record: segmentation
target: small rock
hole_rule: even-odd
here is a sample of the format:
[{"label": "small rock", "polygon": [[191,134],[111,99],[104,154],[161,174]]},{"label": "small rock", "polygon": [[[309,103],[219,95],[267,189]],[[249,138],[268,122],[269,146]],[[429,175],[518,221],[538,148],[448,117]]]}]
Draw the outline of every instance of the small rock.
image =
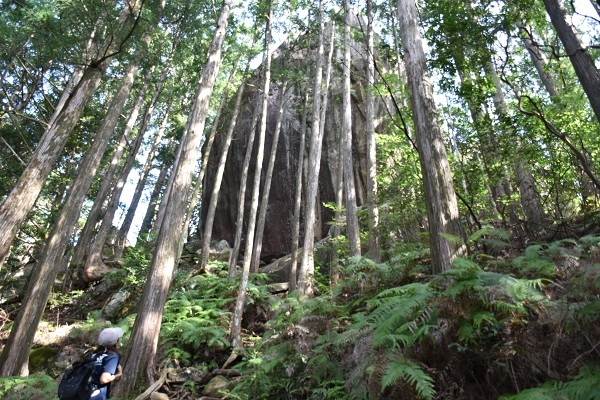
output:
[{"label": "small rock", "polygon": [[222,397],[226,395],[229,384],[229,379],[223,376],[218,375],[213,377],[210,381],[205,387],[203,391],[203,395],[210,397]]}]

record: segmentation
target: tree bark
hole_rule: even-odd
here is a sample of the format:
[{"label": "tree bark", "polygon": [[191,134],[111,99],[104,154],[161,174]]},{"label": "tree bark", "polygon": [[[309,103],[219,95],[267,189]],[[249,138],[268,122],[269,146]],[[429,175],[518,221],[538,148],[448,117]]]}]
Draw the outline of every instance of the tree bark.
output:
[{"label": "tree bark", "polygon": [[521,21],[517,21],[516,25],[521,33],[520,37],[523,42],[523,44],[527,50],[531,60],[539,76],[541,81],[551,98],[559,95],[551,75],[547,72],[546,66],[547,62],[545,56],[534,42],[532,39],[532,34]]},{"label": "tree bark", "polygon": [[321,92],[322,72],[324,56],[323,33],[323,7],[322,0],[319,0],[318,22],[319,26],[319,35],[317,49],[315,73],[313,92],[313,103],[311,112],[313,121],[309,147],[309,156],[307,168],[307,177],[306,202],[304,225],[304,242],[302,250],[302,260],[298,280],[298,288],[301,294],[305,294],[311,296],[314,294],[314,246],[316,203],[320,165],[322,137],[320,133]]},{"label": "tree bark", "polygon": [[122,109],[128,97],[138,69],[137,62],[133,61],[129,65],[122,83],[118,91],[111,102],[108,112],[103,120],[91,146],[79,165],[77,178],[72,182],[71,187],[57,220],[48,238],[44,252],[31,277],[27,286],[27,290],[7,342],[0,356],[0,375],[7,376],[25,372],[28,368],[28,360],[29,354],[37,327],[41,319],[56,277],[63,265],[63,256],[69,243],[69,238],[77,223],[80,210],[90,187]]},{"label": "tree bark", "polygon": [[177,255],[180,236],[199,147],[214,85],[221,63],[221,53],[229,17],[231,0],[224,0],[214,35],[196,92],[194,103],[186,125],[185,141],[181,143],[182,157],[172,175],[172,195],[169,196],[166,216],[158,234],[157,243],[148,274],[139,309],[124,357],[123,377],[117,389],[117,396],[126,397],[132,394],[135,388],[146,380],[150,382],[154,379],[151,374],[153,369],[164,306],[170,285]]},{"label": "tree bark", "polygon": [[163,163],[151,194],[147,210],[145,216],[141,225],[140,230],[138,237],[144,237],[146,241],[147,236],[153,228],[153,224],[155,217],[156,213],[156,209],[158,205],[161,193],[162,193],[164,188],[168,172],[170,169],[171,165],[167,163]]},{"label": "tree bark", "polygon": [[298,154],[298,165],[296,175],[295,199],[291,225],[292,229],[291,250],[291,263],[289,281],[289,286],[288,290],[290,293],[297,289],[297,273],[298,253],[300,230],[300,217],[302,201],[302,184],[304,167],[305,141],[307,127],[308,91],[307,89],[304,95],[301,121],[300,140]]},{"label": "tree bark", "polygon": [[[0,266],[2,265],[10,249],[11,244],[18,231],[21,224],[33,206],[41,190],[44,183],[66,143],[67,139],[74,128],[94,92],[99,85],[112,56],[104,56],[87,67],[62,109],[57,113],[55,118],[44,133],[27,167],[0,208]],[[125,29],[126,21],[130,21],[132,16],[131,12],[137,12],[139,5],[138,1],[123,9],[117,30]],[[102,54],[114,55],[120,44],[115,38],[109,38],[102,48]]]},{"label": "tree bark", "polygon": [[268,100],[270,88],[271,66],[271,61],[272,57],[271,50],[271,23],[273,12],[273,2],[269,0],[269,10],[266,16],[265,39],[265,53],[263,58],[264,72],[264,81],[262,97],[262,111],[258,145],[256,159],[256,164],[251,201],[250,211],[246,235],[244,258],[241,280],[235,305],[230,336],[232,347],[236,350],[243,348],[243,344],[241,340],[241,326],[246,297],[246,291],[249,279],[250,268],[252,257],[252,253],[255,237],[255,232],[259,198],[260,184],[264,155],[264,148],[266,132],[266,126],[268,114]]},{"label": "tree bark", "polygon": [[[196,186],[191,200],[183,230],[184,234],[184,239],[182,243],[187,240],[187,232],[192,215],[194,209],[199,195],[199,189],[202,185],[207,167],[210,155],[216,135],[220,119],[228,98],[229,88],[235,75],[237,69],[235,65],[230,74],[225,88],[222,95],[208,139],[204,147],[203,156],[200,173],[196,183]],[[202,238],[201,257],[199,268],[201,271],[207,266],[212,229],[212,221],[208,235],[206,228]],[[230,126],[235,124],[232,120]]]},{"label": "tree bark", "polygon": [[[518,189],[521,208],[524,215],[526,232],[530,239],[536,240],[545,236],[546,230],[549,224],[544,209],[533,175],[522,156],[517,153],[516,157],[512,163],[512,169]],[[493,100],[499,118],[507,128],[512,126],[508,112],[508,108],[500,81],[496,72],[490,60],[490,65],[487,70],[491,77],[495,85]],[[522,147],[518,133],[513,129],[513,137],[516,137],[517,147]]]},{"label": "tree bark", "polygon": [[135,163],[136,157],[142,143],[156,104],[164,86],[170,66],[168,64],[163,70],[151,99],[146,108],[144,115],[140,124],[136,138],[131,145],[129,152],[120,173],[120,176],[114,187],[110,202],[105,213],[100,227],[95,237],[84,266],[83,275],[83,280],[88,281],[94,278],[93,270],[97,268],[101,269],[105,268],[102,258],[102,254],[106,241],[113,226],[113,220],[118,208],[121,195],[128,177]]},{"label": "tree bark", "polygon": [[598,121],[600,121],[600,71],[596,68],[594,60],[589,53],[587,48],[585,48],[574,27],[568,22],[566,10],[559,0],[543,0],[547,12],[560,40],[563,44],[576,73]]},{"label": "tree bark", "polygon": [[253,118],[251,124],[245,156],[242,168],[242,172],[239,193],[237,214],[236,223],[236,230],[233,247],[229,261],[228,274],[228,280],[232,281],[235,277],[238,258],[241,245],[242,235],[244,223],[245,201],[249,166],[251,158],[260,109],[260,107],[255,106],[253,113]]},{"label": "tree bark", "polygon": [[131,200],[125,217],[117,234],[115,245],[115,259],[117,260],[122,258],[127,239],[128,234],[131,229],[132,223],[144,190],[158,147],[165,131],[170,114],[170,110],[173,102],[172,98],[166,108],[162,121],[156,134],[152,146],[149,151],[144,165],[141,170],[140,176]]},{"label": "tree bark", "polygon": [[[209,245],[212,234],[212,230],[218,199],[226,162],[233,135],[241,106],[242,95],[246,85],[246,76],[248,69],[247,67],[242,82],[238,90],[234,107],[229,126],[222,147],[215,176],[214,183],[211,193],[207,213],[205,217],[200,269],[205,268],[208,261],[208,254],[209,248],[205,244],[205,240]],[[232,280],[235,273],[235,268],[232,273],[228,273],[229,279]],[[206,258],[204,255],[206,252]]]},{"label": "tree bark", "polygon": [[[129,136],[133,128],[141,107],[154,69],[152,67],[145,76],[143,85],[132,108],[123,133],[115,149],[108,167],[104,173],[100,188],[97,193],[92,207],[86,219],[86,222],[77,242],[70,264],[76,267],[81,266],[87,253],[89,245],[92,239],[92,235],[108,197],[110,191],[113,187],[116,173],[123,153],[129,140]],[[68,285],[68,278],[65,278],[65,284]]]},{"label": "tree bark", "polygon": [[285,97],[287,89],[287,81],[285,81],[279,91],[281,93],[280,104],[277,116],[276,127],[273,136],[270,154],[264,179],[262,198],[260,201],[260,208],[258,213],[258,217],[254,243],[252,252],[251,269],[254,273],[259,271],[261,250],[269,198],[271,187],[272,177],[279,139],[283,117],[285,102]]},{"label": "tree bark", "polygon": [[448,237],[450,235],[462,241],[464,236],[462,229],[453,182],[440,127],[437,122],[437,113],[426,64],[421,37],[417,25],[417,12],[415,0],[398,0],[397,4],[401,38],[404,49],[404,55],[417,143],[423,179],[426,204],[428,215],[430,242],[433,273],[438,273],[452,268],[452,259],[466,251],[464,243],[459,244]]},{"label": "tree bark", "polygon": [[352,156],[352,111],[350,74],[351,70],[351,59],[350,28],[351,18],[349,0],[344,0],[345,19],[344,34],[343,90],[343,123],[341,139],[341,155],[344,166],[343,171],[346,208],[346,233],[348,241],[350,256],[361,256],[361,251],[359,229],[357,215],[357,207]]},{"label": "tree bark", "polygon": [[366,131],[367,153],[367,201],[369,228],[369,237],[368,252],[371,259],[376,262],[380,262],[379,216],[379,211],[377,203],[377,173],[376,142],[374,116],[374,98],[375,70],[374,66],[375,58],[372,6],[372,0],[367,0],[367,86],[365,94]]}]

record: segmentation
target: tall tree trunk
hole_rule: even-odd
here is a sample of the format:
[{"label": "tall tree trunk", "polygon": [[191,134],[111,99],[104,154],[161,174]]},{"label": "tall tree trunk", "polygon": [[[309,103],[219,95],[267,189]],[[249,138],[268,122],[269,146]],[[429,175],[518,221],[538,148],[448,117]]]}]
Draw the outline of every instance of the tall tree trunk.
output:
[{"label": "tall tree trunk", "polygon": [[240,184],[236,222],[236,229],[233,247],[229,261],[228,276],[228,280],[231,281],[235,278],[236,270],[241,243],[244,223],[245,203],[246,190],[247,186],[248,173],[256,131],[260,111],[260,107],[256,105],[253,111],[253,118],[250,127],[248,142],[246,146],[246,151],[242,168],[241,180]]},{"label": "tall tree trunk", "polygon": [[68,245],[70,237],[77,223],[79,213],[97,170],[109,140],[112,135],[121,111],[128,97],[138,69],[136,61],[130,63],[122,84],[111,102],[108,112],[103,120],[90,148],[79,165],[77,178],[73,181],[70,190],[56,222],[48,238],[44,252],[33,273],[28,283],[27,290],[7,342],[0,356],[0,375],[5,376],[20,374],[27,374],[29,354],[37,327],[41,319],[43,312],[57,275],[63,265],[63,256]]},{"label": "tall tree trunk", "polygon": [[[536,240],[544,237],[548,226],[548,222],[532,172],[526,167],[527,163],[518,152],[512,164],[512,169],[518,189],[521,208],[525,217],[525,227],[527,234],[531,239]],[[490,61],[487,71],[495,85],[495,90],[493,93],[493,101],[498,115],[505,128],[512,129],[513,136],[516,138],[518,147],[521,147],[519,136],[514,130],[512,125],[500,80],[493,66]]]},{"label": "tall tree trunk", "polygon": [[132,223],[140,201],[157,151],[167,126],[173,99],[171,99],[167,105],[163,119],[156,134],[152,145],[149,151],[144,165],[141,170],[140,176],[128,208],[126,215],[118,232],[115,242],[115,260],[121,259],[126,243],[128,234],[131,229]]},{"label": "tall tree trunk", "polygon": [[[196,183],[196,186],[191,200],[183,230],[184,234],[184,240],[180,243],[183,244],[187,239],[187,232],[189,228],[189,223],[199,195],[199,189],[202,185],[210,156],[223,110],[227,102],[229,89],[237,70],[235,65],[230,74],[226,86],[224,90],[212,125],[210,133],[203,150],[203,158],[200,173]],[[199,268],[201,271],[207,266],[209,252],[212,229],[212,222],[211,224],[211,229],[207,238],[206,233],[202,238],[201,257]],[[235,126],[233,120],[231,123]]]},{"label": "tall tree trunk", "polygon": [[199,147],[214,85],[221,63],[221,54],[230,12],[231,0],[224,0],[221,12],[214,35],[196,92],[195,99],[186,127],[185,141],[181,142],[182,157],[172,175],[172,194],[167,205],[167,214],[158,234],[157,243],[148,274],[147,283],[142,296],[130,339],[124,355],[123,377],[117,389],[117,396],[126,397],[132,394],[135,388],[144,382],[154,380],[152,375],[163,311],[176,261],[180,236]]},{"label": "tall tree trunk", "polygon": [[153,227],[153,223],[156,215],[156,209],[159,202],[160,196],[163,191],[165,184],[168,172],[170,169],[171,165],[167,163],[163,163],[160,170],[159,174],[154,185],[154,188],[151,194],[145,216],[141,225],[140,230],[138,237],[140,236],[144,237],[148,235]]},{"label": "tall tree trunk", "polygon": [[[498,156],[498,142],[492,130],[492,121],[486,113],[478,99],[468,95],[466,99],[473,126],[480,144],[478,157],[483,179],[488,190],[488,195],[490,206],[492,219],[497,219],[501,214],[497,206],[497,198],[504,199],[503,187],[501,182],[504,166]],[[470,72],[468,71],[463,53],[457,51],[454,57],[461,88],[466,88],[471,84],[473,84]],[[494,166],[500,165],[500,172]],[[494,183],[493,187],[489,184],[490,180]]]},{"label": "tall tree trunk", "polygon": [[367,88],[365,95],[366,131],[367,153],[367,201],[369,228],[369,237],[368,252],[371,259],[376,262],[380,262],[379,215],[379,211],[377,203],[377,173],[376,142],[374,116],[374,98],[375,70],[374,66],[375,58],[372,6],[372,0],[367,0]]},{"label": "tall tree trunk", "polygon": [[246,297],[246,292],[249,279],[250,268],[252,257],[252,253],[255,237],[255,232],[259,198],[260,184],[264,155],[264,148],[266,132],[266,126],[268,114],[268,100],[270,88],[271,72],[271,61],[272,57],[271,50],[271,23],[273,12],[273,2],[270,0],[269,5],[268,15],[266,15],[265,38],[265,54],[263,58],[264,78],[264,82],[262,96],[261,121],[259,133],[259,138],[257,150],[255,173],[253,183],[251,202],[247,230],[241,280],[235,305],[230,336],[232,347],[236,350],[243,348],[243,344],[241,340],[241,327]]},{"label": "tall tree trunk", "polygon": [[319,0],[318,22],[319,26],[319,32],[316,59],[315,74],[313,90],[313,103],[311,112],[313,121],[309,147],[309,156],[307,168],[307,176],[306,203],[304,225],[304,244],[302,250],[302,260],[298,280],[298,288],[301,294],[312,296],[314,292],[314,247],[315,227],[316,203],[320,165],[322,137],[320,133],[321,90],[322,76],[322,71],[324,58],[323,31],[323,7],[322,0]]},{"label": "tall tree trunk", "polygon": [[598,121],[600,121],[600,71],[596,68],[595,63],[588,51],[584,46],[579,36],[574,28],[569,22],[567,18],[567,12],[560,0],[543,0],[546,10],[555,29],[567,53],[580,82],[594,112]]},{"label": "tall tree trunk", "polygon": [[252,272],[258,272],[260,264],[260,257],[262,249],[262,242],[265,225],[273,172],[283,117],[285,102],[285,97],[287,89],[287,81],[285,81],[279,91],[281,93],[280,104],[277,115],[276,125],[274,133],[266,172],[264,178],[262,198],[260,202],[254,243],[252,251],[251,268]]},{"label": "tall tree trunk", "polygon": [[[589,157],[581,152],[571,143],[568,140],[564,134],[558,132],[558,130],[550,128],[553,133],[575,153],[575,157],[572,158],[574,166],[579,172],[579,186],[581,190],[581,196],[583,200],[583,206],[586,210],[589,205],[585,199],[592,199],[597,196],[599,188],[594,186],[595,177],[591,170]],[[531,38],[532,34],[520,21],[516,23],[522,33],[521,37],[539,76],[550,97],[554,100],[559,94],[553,79],[548,71],[546,58]]]},{"label": "tall tree trunk", "polygon": [[344,0],[345,19],[344,34],[343,89],[343,123],[341,140],[342,145],[341,156],[344,161],[344,166],[343,171],[346,208],[346,233],[348,241],[350,256],[360,256],[361,252],[359,229],[357,215],[357,207],[352,154],[352,117],[351,84],[350,78],[351,68],[351,47],[350,26],[351,22],[350,5],[348,0]]},{"label": "tall tree trunk", "polygon": [[119,207],[119,201],[128,176],[135,162],[136,157],[144,138],[144,131],[139,130],[135,139],[132,143],[123,165],[116,183],[114,183],[110,199],[105,211],[98,231],[94,238],[90,248],[83,268],[82,277],[85,282],[91,281],[97,279],[102,273],[107,271],[102,256],[105,244],[113,227],[113,221],[116,213]]},{"label": "tall tree trunk", "polygon": [[102,260],[102,254],[106,241],[113,226],[113,220],[119,205],[120,198],[128,177],[135,163],[136,158],[142,143],[156,104],[164,86],[170,67],[168,64],[163,70],[151,99],[148,104],[138,130],[137,136],[131,147],[121,171],[120,176],[113,190],[110,202],[104,215],[102,223],[95,237],[84,266],[83,275],[84,282],[95,278],[98,274],[93,270],[103,271],[106,267]]},{"label": "tall tree trunk", "polygon": [[[0,266],[2,265],[10,249],[11,244],[18,231],[21,224],[33,206],[47,177],[54,166],[70,134],[74,128],[94,92],[99,85],[112,56],[104,56],[86,68],[81,78],[63,107],[44,133],[27,167],[0,208]],[[139,7],[138,1],[123,9],[117,30],[134,29],[129,26],[133,16],[130,12],[137,12]],[[121,44],[114,38],[109,38],[103,46],[101,54],[115,54]]]},{"label": "tall tree trunk", "polygon": [[302,111],[299,148],[298,153],[298,163],[296,175],[295,199],[291,225],[292,230],[291,249],[291,263],[289,281],[289,292],[296,290],[297,284],[297,278],[298,248],[300,232],[300,217],[302,201],[302,184],[304,167],[305,141],[307,126],[308,103],[309,95],[307,89],[304,95]]},{"label": "tall tree trunk", "polygon": [[[145,97],[154,68],[150,68],[144,79],[144,85],[140,90],[128,117],[124,131],[115,149],[108,167],[104,173],[100,188],[97,193],[92,207],[87,217],[86,222],[77,242],[72,259],[70,264],[77,267],[82,265],[92,239],[92,235],[108,196],[115,183],[115,176],[121,159],[138,116]],[[64,282],[68,285],[68,277]]]},{"label": "tall tree trunk", "polygon": [[429,227],[431,253],[433,273],[439,273],[451,268],[454,257],[466,251],[464,244],[459,244],[445,236],[449,234],[462,240],[464,235],[461,224],[454,186],[440,127],[438,124],[437,113],[426,64],[421,37],[417,25],[417,12],[415,0],[398,0],[397,4],[400,29],[403,47],[415,129],[423,180]]},{"label": "tall tree trunk", "polygon": [[[209,245],[212,234],[212,230],[219,194],[228,154],[240,109],[243,92],[246,86],[246,75],[248,71],[247,66],[244,76],[237,93],[234,107],[229,126],[223,142],[213,186],[209,202],[207,213],[205,217],[200,269],[205,268],[208,261],[208,256],[209,246],[205,245],[205,240]],[[235,268],[233,272],[228,274],[230,280],[234,278]]]},{"label": "tall tree trunk", "polygon": [[552,97],[558,96],[558,92],[552,78],[546,68],[547,61],[544,54],[534,42],[532,39],[532,34],[521,21],[517,21],[517,26],[521,34],[520,36],[534,66],[539,76],[541,81],[549,95]]}]

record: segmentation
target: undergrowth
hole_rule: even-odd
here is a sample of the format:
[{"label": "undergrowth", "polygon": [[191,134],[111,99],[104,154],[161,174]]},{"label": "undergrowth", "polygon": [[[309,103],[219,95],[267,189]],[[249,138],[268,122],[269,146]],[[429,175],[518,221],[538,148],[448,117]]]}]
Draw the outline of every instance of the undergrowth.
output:
[{"label": "undergrowth", "polygon": [[339,269],[339,284],[317,297],[309,299],[291,295],[278,302],[274,309],[276,314],[268,323],[263,339],[247,353],[243,363],[237,365],[246,378],[231,392],[234,399],[461,399],[600,399],[600,328],[598,324],[600,305],[600,266],[596,263],[598,236],[530,246],[523,255],[512,260],[502,260],[480,254],[456,259],[452,269],[436,276],[427,276],[419,259],[423,254],[398,254],[387,263],[376,264],[365,258],[353,258]]},{"label": "undergrowth", "polygon": [[[468,258],[455,259],[452,270],[434,276],[428,275],[428,251],[421,249],[407,249],[392,256],[388,262],[378,264],[362,256],[343,260],[336,268],[336,284],[327,276],[319,276],[319,294],[313,298],[300,297],[298,293],[277,297],[267,291],[268,275],[254,273],[249,281],[244,324],[245,351],[233,368],[241,373],[241,379],[228,395],[229,399],[334,399],[339,400],[402,399],[496,399],[509,400],[554,399],[579,400],[600,399],[600,278],[600,236],[587,236],[579,239],[532,245],[519,257],[503,259],[475,252]],[[176,278],[164,310],[159,357],[181,368],[194,367],[209,371],[219,368],[230,354],[229,325],[238,289],[238,282],[228,282],[225,263],[208,273],[190,278],[183,270]],[[0,379],[0,397],[8,399],[53,398],[57,388],[54,379],[46,375],[35,375],[27,379],[13,377]],[[476,238],[499,248],[503,237],[492,229]],[[130,315],[119,324],[127,331],[134,315]],[[81,328],[90,331],[100,327],[98,320]],[[187,384],[195,390],[194,381]]]}]

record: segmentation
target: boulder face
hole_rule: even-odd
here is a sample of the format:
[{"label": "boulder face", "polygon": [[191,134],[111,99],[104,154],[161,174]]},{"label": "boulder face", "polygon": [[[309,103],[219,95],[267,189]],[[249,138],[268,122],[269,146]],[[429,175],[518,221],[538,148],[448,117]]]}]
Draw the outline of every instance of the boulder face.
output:
[{"label": "boulder face", "polygon": [[[281,130],[273,174],[263,238],[261,260],[268,262],[291,252],[291,223],[295,200],[296,172],[299,167],[299,152],[304,86],[312,93],[312,76],[315,64],[314,53],[295,48],[293,44],[284,44],[274,52],[272,80],[269,93],[265,153],[261,183],[261,194],[276,125],[277,113],[282,96],[285,102]],[[262,108],[260,67],[243,90],[242,106],[229,152],[219,196],[211,238],[213,241],[226,240],[233,245],[235,237],[239,192],[248,140],[256,107]],[[341,63],[343,55],[343,45],[336,40],[333,61],[331,82],[329,90],[321,157],[315,233],[315,241],[328,236],[334,212],[323,204],[336,202],[336,189],[338,180],[341,175],[339,146],[342,129],[342,82]],[[363,43],[354,42],[352,54],[352,152],[355,183],[359,208],[366,201],[366,167],[365,108],[363,93],[366,71],[366,49]],[[207,211],[223,140],[230,121],[225,114],[221,121],[225,121],[217,134],[206,170],[200,216],[199,237],[204,232],[203,224]],[[247,186],[245,196],[244,233],[249,213],[256,162],[259,127],[257,127],[253,151],[247,178]],[[305,163],[308,157],[312,120],[309,103],[305,147],[303,155]],[[289,82],[286,92],[282,93],[282,80],[292,74],[304,76],[302,84]],[[375,121],[381,121],[386,112],[384,100],[375,100]],[[303,214],[302,209],[300,246],[302,246]],[[306,171],[302,187],[306,189]],[[328,38],[325,42],[326,52],[328,48]],[[307,73],[307,64],[313,68]]]}]

